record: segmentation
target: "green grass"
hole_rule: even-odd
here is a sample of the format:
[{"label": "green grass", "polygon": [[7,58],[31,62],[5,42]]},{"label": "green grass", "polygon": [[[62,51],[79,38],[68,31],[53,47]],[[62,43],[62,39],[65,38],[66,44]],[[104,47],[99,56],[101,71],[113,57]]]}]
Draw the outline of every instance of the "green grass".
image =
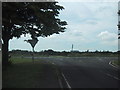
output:
[{"label": "green grass", "polygon": [[69,54],[70,57],[74,57],[72,56],[79,57],[116,57],[118,55],[116,54],[105,54],[101,53],[103,54],[99,53],[94,53],[96,54],[90,53],[86,53],[76,54],[72,53],[74,54]]},{"label": "green grass", "polygon": [[11,58],[12,64],[12,65],[7,68],[7,69],[2,72],[3,74],[3,81],[2,79],[3,88],[36,88],[38,87],[39,88],[41,83],[41,86],[43,82],[41,82],[45,80],[43,80],[45,73],[45,66],[48,66],[49,69],[49,67],[52,68],[52,66],[48,63],[47,65],[44,61],[43,63],[43,60],[38,60],[36,59],[34,64],[32,63],[32,59],[24,58],[17,57],[13,57]]},{"label": "green grass", "polygon": [[114,60],[113,59],[112,64],[119,66],[120,66],[120,61],[118,60]]},{"label": "green grass", "polygon": [[[118,54],[110,53],[69,53],[69,54],[65,56],[63,55],[64,56],[60,55],[49,55],[43,54],[45,55],[34,54],[35,57],[59,57],[57,58],[62,57],[118,57]],[[21,59],[22,58],[21,54],[11,54],[11,56],[15,56],[18,57],[18,55]],[[31,57],[31,55],[30,54],[26,54],[22,57],[27,57],[25,56]]]},{"label": "green grass", "polygon": [[18,63],[24,63],[31,62],[33,61],[27,58],[15,57],[11,57],[11,59],[9,60],[13,61],[11,62],[15,64]]}]

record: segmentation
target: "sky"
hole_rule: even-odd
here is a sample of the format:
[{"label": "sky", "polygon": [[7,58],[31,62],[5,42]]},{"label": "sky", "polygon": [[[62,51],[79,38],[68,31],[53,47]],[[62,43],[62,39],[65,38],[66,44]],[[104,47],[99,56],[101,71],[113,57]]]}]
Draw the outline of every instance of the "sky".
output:
[{"label": "sky", "polygon": [[[118,9],[118,1],[116,0],[108,2],[108,0],[93,0],[88,2],[88,0],[83,2],[81,1],[75,1],[70,0],[72,1],[57,1],[60,3],[57,3],[65,8],[65,9],[61,11],[58,18],[59,18],[64,21],[67,21],[68,25],[65,27],[67,28],[64,33],[56,34],[54,34],[46,38],[40,37],[37,39],[39,40],[35,47],[35,51],[39,51],[51,49],[55,51],[71,51],[72,45],[73,43],[73,50],[82,51],[88,50],[92,51],[99,50],[104,51],[102,50],[117,51],[118,49],[118,37],[117,39],[118,30],[117,26],[118,22],[118,13],[117,15]],[[32,49],[29,43],[24,42],[25,39],[30,39],[29,35],[28,34],[25,38],[23,34],[20,39],[12,38],[14,39],[10,40],[9,51],[18,49],[31,51]]]}]

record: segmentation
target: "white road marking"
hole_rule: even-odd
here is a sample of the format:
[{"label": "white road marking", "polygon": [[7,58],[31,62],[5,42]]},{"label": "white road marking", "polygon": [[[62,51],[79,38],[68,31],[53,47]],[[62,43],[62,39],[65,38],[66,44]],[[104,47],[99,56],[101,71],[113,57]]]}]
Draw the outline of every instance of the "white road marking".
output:
[{"label": "white road marking", "polygon": [[56,63],[51,63],[54,64]]},{"label": "white road marking", "polygon": [[111,60],[109,63],[109,65],[110,65],[118,69],[119,68],[111,64]]},{"label": "white road marking", "polygon": [[102,59],[98,57],[98,60],[102,62],[103,62],[103,59]]},{"label": "white road marking", "polygon": [[[58,81],[61,89],[62,88],[63,88],[62,82],[58,73],[58,71],[56,71],[58,79]],[[53,62],[52,63],[53,65],[57,65]]]},{"label": "white road marking", "polygon": [[107,73],[105,73],[106,75],[118,80],[120,80],[119,78],[111,75]]},{"label": "white road marking", "polygon": [[59,85],[60,85],[60,88],[63,88],[62,82],[60,78],[59,77],[58,73],[57,73]]},{"label": "white road marking", "polygon": [[110,74],[106,73],[102,71],[99,72],[101,72],[108,76],[118,80],[120,80],[119,78]]},{"label": "white road marking", "polygon": [[[57,73],[58,81],[61,89],[62,88],[63,88],[62,82],[59,75],[57,69],[56,71],[56,75]],[[52,63],[53,65],[57,65],[53,62]]]},{"label": "white road marking", "polygon": [[71,90],[71,87],[68,82],[63,73],[61,73],[69,89],[70,88]]}]

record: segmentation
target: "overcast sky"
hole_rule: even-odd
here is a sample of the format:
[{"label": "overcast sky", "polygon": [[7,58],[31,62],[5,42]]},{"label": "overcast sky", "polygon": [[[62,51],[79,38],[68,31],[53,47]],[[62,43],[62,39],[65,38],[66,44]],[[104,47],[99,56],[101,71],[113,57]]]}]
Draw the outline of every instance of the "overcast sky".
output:
[{"label": "overcast sky", "polygon": [[[67,28],[65,32],[60,34],[54,34],[49,37],[44,38],[42,37],[38,37],[39,41],[36,45],[35,47],[35,51],[38,51],[52,49],[56,51],[70,51],[73,43],[74,47],[74,50],[84,51],[89,49],[90,51],[99,50],[104,50],[117,51],[118,49],[118,41],[117,37],[118,31],[117,27],[118,21],[118,14],[117,16],[118,8],[118,3],[117,1],[111,2],[103,2],[106,0],[99,0],[96,2],[77,2],[59,2],[60,5],[64,6],[65,9],[61,11],[60,12],[59,18],[62,20],[63,20],[67,21],[68,25],[66,26]],[[10,41],[9,50],[18,49],[31,51],[32,50],[30,44],[29,44],[23,41],[26,39],[27,39],[31,38],[29,36],[25,37],[21,36],[23,37],[19,39],[14,38],[11,40]]]}]

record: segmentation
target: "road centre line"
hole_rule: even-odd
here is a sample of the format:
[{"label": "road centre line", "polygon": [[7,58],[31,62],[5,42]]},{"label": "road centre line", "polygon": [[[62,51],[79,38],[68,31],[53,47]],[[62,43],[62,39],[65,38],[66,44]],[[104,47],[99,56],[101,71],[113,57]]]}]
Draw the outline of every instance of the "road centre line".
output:
[{"label": "road centre line", "polygon": [[65,77],[63,73],[61,73],[69,89],[71,89],[71,87],[68,82],[68,81]]}]

